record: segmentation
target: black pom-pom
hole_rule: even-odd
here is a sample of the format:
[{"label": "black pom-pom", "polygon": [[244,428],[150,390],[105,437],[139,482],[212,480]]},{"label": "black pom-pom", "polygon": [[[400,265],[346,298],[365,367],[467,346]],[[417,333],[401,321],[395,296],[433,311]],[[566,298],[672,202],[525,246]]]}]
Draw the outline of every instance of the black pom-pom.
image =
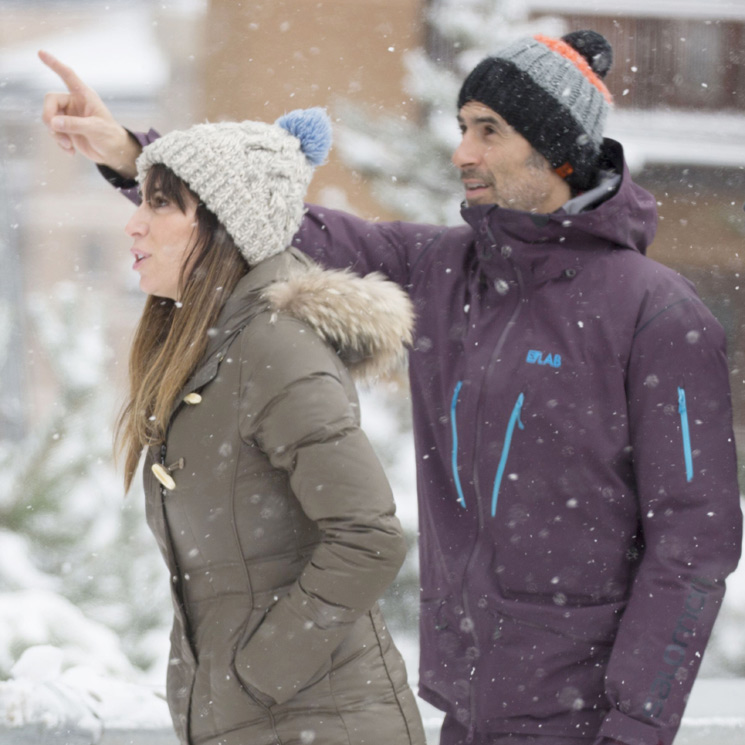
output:
[{"label": "black pom-pom", "polygon": [[613,61],[613,53],[611,45],[601,34],[591,30],[580,30],[568,34],[562,37],[562,40],[571,46],[585,58],[594,72],[603,79],[611,68]]}]

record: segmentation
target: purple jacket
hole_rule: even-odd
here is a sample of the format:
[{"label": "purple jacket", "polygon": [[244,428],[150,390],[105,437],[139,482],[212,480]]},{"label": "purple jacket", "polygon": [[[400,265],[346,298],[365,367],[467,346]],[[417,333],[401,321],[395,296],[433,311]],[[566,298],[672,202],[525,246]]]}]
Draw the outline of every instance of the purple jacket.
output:
[{"label": "purple jacket", "polygon": [[724,333],[687,280],[643,255],[657,227],[654,198],[631,181],[618,143],[605,142],[623,177],[617,193],[588,213],[536,215],[486,205],[462,209],[465,227],[447,228],[399,223],[373,223],[312,206],[294,243],[323,264],[383,273],[408,288],[419,315],[410,373],[416,446],[420,525],[421,608],[420,696],[478,730],[617,739],[632,745],[671,744],[724,592],[724,579],[737,566],[742,532]]},{"label": "purple jacket", "polygon": [[567,736],[598,743],[606,737],[632,745],[671,745],[724,592],[724,582],[740,556],[742,526],[723,330],[684,278],[643,255],[656,230],[654,198],[631,181],[619,144],[606,140],[606,150],[623,176],[618,192],[595,208],[579,214],[533,215],[486,205],[463,209],[464,227],[449,228],[401,223],[371,223],[331,210],[312,206],[294,243],[324,265],[382,272],[408,289],[418,312],[415,346],[409,357],[416,448],[420,524],[421,612],[420,696],[479,731]]}]

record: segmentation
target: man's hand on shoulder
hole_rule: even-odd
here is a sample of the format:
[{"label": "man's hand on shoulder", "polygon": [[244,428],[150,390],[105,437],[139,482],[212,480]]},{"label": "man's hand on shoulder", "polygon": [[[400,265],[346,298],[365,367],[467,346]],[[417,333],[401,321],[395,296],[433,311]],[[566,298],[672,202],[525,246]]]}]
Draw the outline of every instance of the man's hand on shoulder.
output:
[{"label": "man's hand on shoulder", "polygon": [[96,92],[82,81],[72,69],[47,52],[41,50],[38,55],[42,62],[60,77],[67,88],[67,93],[47,93],[44,99],[42,119],[60,148],[70,154],[78,152],[95,163],[107,166],[126,178],[133,178],[136,174],[135,161],[141,150],[140,146],[116,120]]}]

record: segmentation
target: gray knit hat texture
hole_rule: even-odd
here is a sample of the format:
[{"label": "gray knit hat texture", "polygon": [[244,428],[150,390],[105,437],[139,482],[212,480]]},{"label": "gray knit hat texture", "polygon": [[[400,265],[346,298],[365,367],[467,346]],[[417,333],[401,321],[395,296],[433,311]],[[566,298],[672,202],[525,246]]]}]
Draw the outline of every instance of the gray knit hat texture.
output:
[{"label": "gray knit hat texture", "polygon": [[481,102],[498,113],[523,136],[571,183],[580,188],[588,188],[596,172],[605,123],[613,100],[602,80],[612,65],[612,48],[603,36],[591,30],[571,32],[559,40],[540,36],[517,40],[495,55],[482,60],[466,78],[459,94],[458,109],[470,101]]},{"label": "gray knit hat texture", "polygon": [[331,123],[323,108],[292,111],[272,124],[255,121],[206,123],[171,132],[145,147],[137,161],[138,181],[143,184],[151,166],[161,163],[181,178],[223,225],[250,266],[285,250],[298,230],[304,213],[304,200],[315,166],[325,161],[331,142]]}]

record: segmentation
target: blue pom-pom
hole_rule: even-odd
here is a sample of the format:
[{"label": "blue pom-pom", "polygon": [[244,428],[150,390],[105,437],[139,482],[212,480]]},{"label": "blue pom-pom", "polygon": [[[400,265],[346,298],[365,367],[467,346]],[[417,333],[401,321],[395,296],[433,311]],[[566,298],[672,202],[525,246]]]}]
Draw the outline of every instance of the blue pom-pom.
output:
[{"label": "blue pom-pom", "polygon": [[302,150],[311,165],[316,166],[324,163],[331,147],[332,137],[332,125],[326,110],[320,107],[315,107],[307,109],[298,109],[281,116],[275,123],[300,140]]}]

